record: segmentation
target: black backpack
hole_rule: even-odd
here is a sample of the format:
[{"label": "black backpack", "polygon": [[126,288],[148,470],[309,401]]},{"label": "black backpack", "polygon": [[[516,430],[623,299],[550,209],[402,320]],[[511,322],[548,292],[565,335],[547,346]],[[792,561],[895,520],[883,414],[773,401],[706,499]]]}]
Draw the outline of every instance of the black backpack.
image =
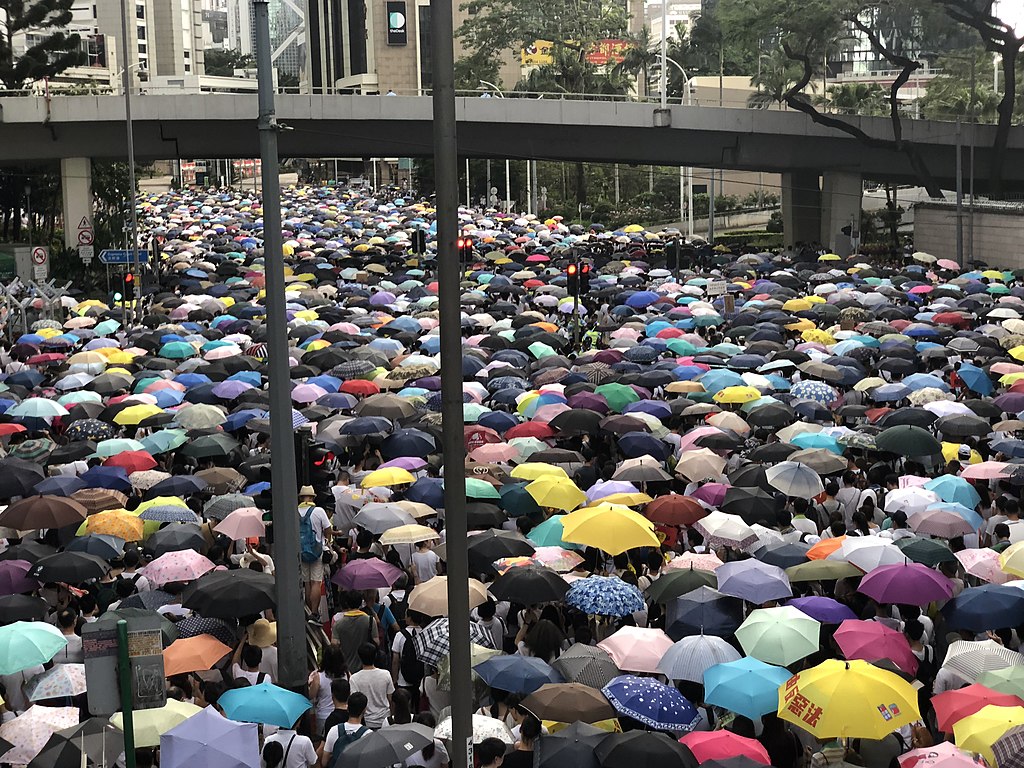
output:
[{"label": "black backpack", "polygon": [[424,664],[417,656],[413,640],[413,634],[403,628],[399,630],[405,639],[399,663],[399,668],[401,675],[410,686],[418,687],[425,675],[425,669]]},{"label": "black backpack", "polygon": [[345,728],[343,723],[337,726],[339,730],[339,735],[333,747],[329,764],[329,768],[338,768],[341,764],[341,756],[344,750],[351,744],[357,741],[370,730],[365,726],[361,726],[353,732],[349,732]]},{"label": "black backpack", "polygon": [[406,589],[401,600],[397,599],[393,592],[390,596],[390,602],[389,607],[399,627],[405,627],[409,601],[409,594],[410,590]]}]

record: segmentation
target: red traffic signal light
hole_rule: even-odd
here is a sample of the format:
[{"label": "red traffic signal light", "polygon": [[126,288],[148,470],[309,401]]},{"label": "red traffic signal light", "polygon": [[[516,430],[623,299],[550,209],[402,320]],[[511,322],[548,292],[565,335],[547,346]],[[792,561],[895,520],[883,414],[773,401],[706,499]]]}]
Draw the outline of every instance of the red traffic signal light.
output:
[{"label": "red traffic signal light", "polygon": [[584,263],[581,268],[581,270],[583,274],[587,274],[590,272],[591,268],[589,264],[588,263]]},{"label": "red traffic signal light", "polygon": [[129,272],[124,275],[124,282],[129,285],[134,283],[134,273]]},{"label": "red traffic signal light", "polygon": [[577,274],[577,265],[573,263],[568,265],[567,270],[568,275],[572,276]]}]

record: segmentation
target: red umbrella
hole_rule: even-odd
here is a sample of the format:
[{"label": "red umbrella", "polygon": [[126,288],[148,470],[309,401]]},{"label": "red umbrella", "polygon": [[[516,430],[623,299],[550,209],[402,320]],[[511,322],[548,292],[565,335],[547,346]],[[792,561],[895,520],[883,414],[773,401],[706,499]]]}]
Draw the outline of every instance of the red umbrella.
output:
[{"label": "red umbrella", "polygon": [[677,494],[671,494],[657,498],[646,505],[644,512],[645,516],[652,521],[669,525],[690,525],[707,516],[710,512],[693,498]]},{"label": "red umbrella", "polygon": [[509,440],[514,438],[531,437],[542,439],[550,438],[555,436],[555,430],[546,423],[534,422],[527,422],[509,428],[505,433],[505,439]]},{"label": "red umbrella", "polygon": [[108,458],[102,463],[106,466],[115,466],[124,468],[127,473],[131,474],[138,471],[143,471],[155,468],[159,465],[150,454],[144,451],[126,451]]},{"label": "red umbrella", "polygon": [[743,756],[765,765],[771,765],[771,760],[764,746],[757,740],[741,736],[726,730],[716,730],[718,731],[692,732],[679,739],[680,743],[688,747],[698,762],[703,763],[710,760],[724,760]]},{"label": "red umbrella", "polygon": [[905,672],[912,675],[917,671],[919,662],[913,654],[906,638],[903,634],[878,622],[847,619],[841,623],[834,636],[836,642],[847,659],[858,659],[871,662],[883,659],[889,659]]},{"label": "red umbrella", "polygon": [[960,689],[947,691],[934,696],[931,701],[935,711],[939,730],[946,733],[952,733],[954,724],[964,718],[974,714],[987,705],[1002,706],[1023,706],[1024,701],[1014,695],[1001,693],[982,685],[976,683]]},{"label": "red umbrella", "polygon": [[340,391],[346,393],[359,396],[366,396],[379,393],[380,391],[379,387],[371,381],[363,379],[352,379],[344,382],[340,387]]}]

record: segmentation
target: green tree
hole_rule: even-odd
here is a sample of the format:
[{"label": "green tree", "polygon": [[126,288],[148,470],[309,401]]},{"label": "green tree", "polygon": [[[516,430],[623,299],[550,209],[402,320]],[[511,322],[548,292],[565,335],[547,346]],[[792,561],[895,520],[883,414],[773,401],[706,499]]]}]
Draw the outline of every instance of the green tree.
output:
[{"label": "green tree", "polygon": [[[68,34],[62,30],[73,20],[71,9],[74,0],[0,0],[0,83],[7,90],[18,90],[35,81],[55,76],[70,68],[85,63],[87,56],[80,50],[81,38],[77,33]],[[23,52],[16,54],[14,48],[16,36],[29,34],[34,36],[26,39],[26,46]]]},{"label": "green tree", "polygon": [[785,102],[788,91],[802,74],[801,68],[780,50],[773,50],[771,53],[760,57],[757,73],[751,78],[751,83],[758,89],[748,97],[748,108],[766,109],[776,105],[780,108]]},{"label": "green tree", "polygon": [[[987,73],[992,64],[990,55],[983,50],[976,48],[967,52],[965,56],[975,58],[975,80],[973,96],[970,79],[971,62],[960,56],[940,57],[936,63],[941,73],[928,82],[927,89],[920,102],[921,112],[926,118],[946,121],[962,118],[978,122],[995,123],[998,119],[998,107],[1001,97],[993,89],[989,78],[978,74]],[[1019,101],[1015,109],[1017,117],[1021,118],[1021,105]],[[1018,66],[1018,78],[1022,74]]]},{"label": "green tree", "polygon": [[854,114],[878,116],[887,114],[889,108],[887,92],[884,88],[876,83],[845,83],[837,85],[830,86],[826,94],[816,101],[827,110],[844,114]]},{"label": "green tree", "polygon": [[660,65],[660,41],[652,38],[650,28],[644,25],[638,33],[627,36],[630,44],[624,53],[621,61],[615,65],[614,72],[621,75],[626,75],[634,79],[637,84],[637,94],[643,97],[650,95],[652,70]]},{"label": "green tree", "polygon": [[222,50],[211,49],[204,52],[204,67],[206,75],[232,77],[235,69],[247,69],[256,67],[255,60],[253,56],[234,49]]},{"label": "green tree", "polygon": [[468,55],[459,57],[455,62],[455,87],[459,90],[476,90],[482,87],[481,82],[486,81],[501,86],[499,75],[499,61],[496,53],[491,50],[478,50]]}]

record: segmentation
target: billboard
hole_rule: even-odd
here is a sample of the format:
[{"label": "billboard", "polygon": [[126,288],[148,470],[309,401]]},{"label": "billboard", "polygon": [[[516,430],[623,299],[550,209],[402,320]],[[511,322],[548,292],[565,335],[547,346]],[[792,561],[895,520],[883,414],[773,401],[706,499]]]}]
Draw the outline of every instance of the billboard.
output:
[{"label": "billboard", "polygon": [[596,66],[614,65],[622,62],[626,52],[631,46],[630,41],[618,39],[603,39],[595,42],[585,57],[587,62]]},{"label": "billboard", "polygon": [[521,50],[521,63],[524,67],[549,65],[554,63],[553,52],[553,42],[544,40],[536,40]]},{"label": "billboard", "polygon": [[387,0],[386,5],[387,27],[387,45],[392,46],[404,46],[408,43],[406,4],[403,0]]}]

